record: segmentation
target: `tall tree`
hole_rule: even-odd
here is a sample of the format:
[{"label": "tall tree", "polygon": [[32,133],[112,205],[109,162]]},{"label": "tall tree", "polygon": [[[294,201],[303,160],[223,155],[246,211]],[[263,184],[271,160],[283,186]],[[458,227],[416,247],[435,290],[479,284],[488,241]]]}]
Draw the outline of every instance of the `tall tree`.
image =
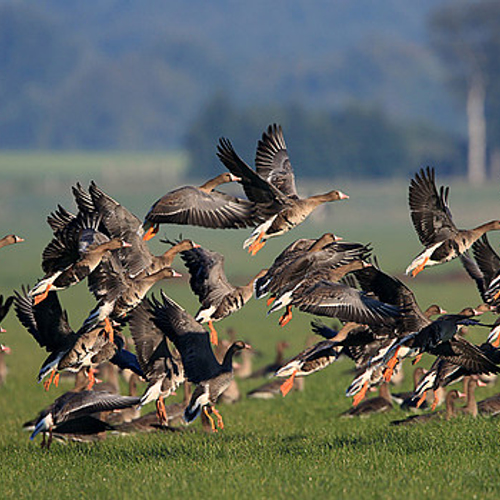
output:
[{"label": "tall tree", "polygon": [[431,15],[429,24],[432,44],[450,71],[450,81],[455,90],[466,97],[466,108],[468,124],[468,179],[473,184],[482,184],[487,176],[486,163],[487,141],[486,116],[485,105],[491,85],[496,81],[494,77],[500,37],[500,2],[496,0],[481,0],[479,1],[458,3],[454,2],[438,9]]}]

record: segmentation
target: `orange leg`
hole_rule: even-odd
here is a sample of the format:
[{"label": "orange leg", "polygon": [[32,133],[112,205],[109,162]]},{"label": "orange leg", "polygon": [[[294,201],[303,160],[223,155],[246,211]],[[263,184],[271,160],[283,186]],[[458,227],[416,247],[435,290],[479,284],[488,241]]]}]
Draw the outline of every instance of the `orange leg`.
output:
[{"label": "orange leg", "polygon": [[354,396],[353,401],[353,407],[356,407],[364,398],[368,390],[368,381],[366,381],[363,386],[361,390]]},{"label": "orange leg", "polygon": [[291,376],[280,386],[280,390],[283,396],[284,398],[292,388],[294,383],[295,375],[296,377],[297,370],[294,370]]},{"label": "orange leg", "polygon": [[53,382],[53,384],[56,386],[54,387],[58,387],[59,380],[60,374],[59,376],[59,372],[57,372],[54,377]]},{"label": "orange leg", "polygon": [[393,372],[399,361],[397,355],[400,349],[400,347],[398,347],[395,352],[393,357],[391,358],[387,364],[387,368],[384,373],[384,381],[389,382],[392,376]]},{"label": "orange leg", "polygon": [[420,408],[421,404],[422,405],[426,398],[427,391],[424,391],[424,392],[416,404],[416,408]]},{"label": "orange leg", "polygon": [[500,345],[500,336],[499,334],[492,344],[495,348],[498,348]]},{"label": "orange leg", "polygon": [[249,246],[248,253],[249,253],[253,256],[254,256],[262,249],[265,244],[265,241],[262,241],[263,235],[264,237],[264,232],[261,232],[256,240]]},{"label": "orange leg", "polygon": [[143,236],[143,241],[147,241],[151,239],[158,233],[159,229],[159,225],[157,224],[155,224],[147,230]]},{"label": "orange leg", "polygon": [[95,370],[93,368],[89,368],[88,373],[88,379],[89,381],[87,386],[87,390],[91,390],[94,385],[96,382],[95,374]]},{"label": "orange leg", "polygon": [[217,429],[215,425],[214,419],[210,416],[207,406],[206,405],[203,409],[203,411],[206,416],[210,422],[211,426],[212,432],[217,432]]},{"label": "orange leg", "polygon": [[420,355],[419,353],[413,361],[412,360],[412,365],[416,365],[420,361],[422,357],[422,352]]},{"label": "orange leg", "polygon": [[292,306],[288,304],[285,314],[282,315],[279,321],[279,325],[282,327],[286,325],[292,318]]},{"label": "orange leg", "polygon": [[213,345],[218,345],[218,335],[214,327],[213,326],[213,322],[211,319],[208,323],[209,328],[210,332],[210,340]]},{"label": "orange leg", "polygon": [[159,421],[161,425],[167,425],[168,421],[166,409],[163,398],[164,397],[160,395],[156,403],[157,414]]},{"label": "orange leg", "polygon": [[426,257],[422,263],[414,269],[411,273],[412,277],[416,277],[416,275],[420,273],[425,267],[425,266],[429,260],[429,257]]},{"label": "orange leg", "polygon": [[497,291],[493,297],[493,300],[496,301],[500,296],[500,290],[498,292]]},{"label": "orange leg", "polygon": [[41,294],[34,297],[34,304],[35,306],[47,298],[49,292],[51,287],[52,287],[52,284],[48,284],[44,292]]},{"label": "orange leg", "polygon": [[104,320],[105,324],[104,329],[110,342],[114,342],[114,331],[110,320],[107,316]]},{"label": "orange leg", "polygon": [[272,296],[267,299],[266,305],[269,306],[274,302],[276,297],[274,296]]},{"label": "orange leg", "polygon": [[212,412],[216,415],[217,419],[217,424],[219,428],[219,429],[223,430],[224,429],[224,425],[222,417],[218,411],[215,407],[212,407]]},{"label": "orange leg", "polygon": [[48,379],[44,383],[44,387],[45,391],[48,391],[53,380],[55,375],[56,371],[57,370],[53,369]]},{"label": "orange leg", "polygon": [[435,390],[434,393],[434,398],[433,403],[431,407],[431,410],[434,411],[437,406],[439,402],[439,397],[437,392]]}]

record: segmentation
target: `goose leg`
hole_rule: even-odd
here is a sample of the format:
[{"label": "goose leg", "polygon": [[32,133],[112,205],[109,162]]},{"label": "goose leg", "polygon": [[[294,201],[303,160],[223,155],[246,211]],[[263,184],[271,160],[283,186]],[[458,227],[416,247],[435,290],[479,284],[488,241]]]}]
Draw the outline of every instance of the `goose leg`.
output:
[{"label": "goose leg", "polygon": [[35,306],[47,298],[49,292],[51,287],[52,287],[52,284],[48,284],[46,288],[43,293],[40,294],[35,296],[33,301]]},{"label": "goose leg", "polygon": [[53,380],[53,384],[56,386],[54,387],[58,387],[59,380],[60,374],[59,376],[59,372],[57,372],[54,377]]},{"label": "goose leg", "polygon": [[104,328],[104,329],[110,342],[114,342],[114,331],[110,320],[107,316],[104,320],[105,325]]},{"label": "goose leg", "polygon": [[294,370],[291,376],[280,386],[280,390],[283,396],[284,398],[292,388],[294,383],[295,375],[296,377],[297,370]]},{"label": "goose leg", "polygon": [[412,277],[416,277],[416,275],[423,271],[426,265],[429,260],[429,257],[426,257],[421,264],[414,269],[413,269],[411,273]]},{"label": "goose leg", "polygon": [[248,253],[249,253],[253,256],[254,256],[262,249],[265,244],[265,241],[262,241],[263,235],[264,237],[264,232],[261,232],[256,240],[249,246]]},{"label": "goose leg", "polygon": [[439,397],[437,392],[435,390],[434,393],[434,398],[433,403],[431,407],[431,410],[434,411],[437,406],[439,402]]},{"label": "goose leg", "polygon": [[420,407],[426,399],[427,391],[424,391],[422,395],[416,404],[416,408],[420,408]]},{"label": "goose leg", "polygon": [[421,353],[419,354],[418,354],[412,362],[412,365],[416,365],[421,359],[423,354]]},{"label": "goose leg", "polygon": [[161,425],[167,425],[168,422],[166,408],[164,403],[163,396],[162,397],[161,394],[156,403],[157,414],[159,421]]},{"label": "goose leg", "polygon": [[219,429],[223,430],[224,429],[224,425],[223,420],[221,415],[215,407],[212,407],[212,412],[216,415],[217,419],[217,424],[219,428]]},{"label": "goose leg", "polygon": [[399,361],[397,356],[400,349],[400,347],[398,347],[395,352],[392,358],[391,358],[387,364],[387,367],[384,373],[384,381],[389,382],[392,376],[393,372]]},{"label": "goose leg", "polygon": [[209,421],[211,426],[212,432],[217,432],[217,428],[216,428],[214,420],[210,415],[207,406],[204,406],[203,411],[205,415]]},{"label": "goose leg", "polygon": [[155,224],[147,230],[143,236],[143,241],[147,241],[151,239],[158,233],[159,229],[159,224]]},{"label": "goose leg", "polygon": [[279,320],[279,325],[282,327],[289,323],[289,322],[292,318],[292,306],[288,304],[285,314],[283,314]]},{"label": "goose leg", "polygon": [[53,369],[49,377],[44,383],[44,387],[45,391],[48,391],[53,380],[56,371],[57,370]]},{"label": "goose leg", "polygon": [[361,390],[354,396],[353,401],[353,407],[356,407],[364,398],[368,390],[368,381],[366,381],[363,386]]},{"label": "goose leg", "polygon": [[213,326],[213,322],[211,319],[208,323],[209,328],[210,332],[210,340],[213,345],[218,345],[218,335],[214,327]]},{"label": "goose leg", "polygon": [[266,305],[269,306],[274,302],[276,298],[275,296],[272,296],[267,299]]},{"label": "goose leg", "polygon": [[94,385],[96,382],[95,375],[95,371],[93,368],[89,368],[88,373],[88,379],[89,381],[87,386],[87,390],[91,390]]},{"label": "goose leg", "polygon": [[46,448],[47,446],[47,450],[49,450],[52,442],[53,436],[53,431],[51,426],[49,429],[49,436],[48,438]]}]

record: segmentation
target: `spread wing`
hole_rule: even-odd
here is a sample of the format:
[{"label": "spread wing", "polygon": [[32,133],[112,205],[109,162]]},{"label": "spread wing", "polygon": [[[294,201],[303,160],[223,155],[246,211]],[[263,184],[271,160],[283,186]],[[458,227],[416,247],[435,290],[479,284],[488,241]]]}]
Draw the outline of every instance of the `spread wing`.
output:
[{"label": "spread wing", "polygon": [[427,247],[456,235],[458,231],[452,220],[451,213],[448,206],[448,200],[449,188],[441,186],[438,193],[435,183],[435,172],[433,168],[426,167],[427,169],[421,169],[410,182],[409,193],[409,200],[410,212],[413,223],[421,243]]},{"label": "spread wing", "polygon": [[255,205],[250,201],[223,193],[216,190],[207,193],[193,186],[186,186],[170,192],[155,202],[144,219],[154,223],[165,223],[189,225],[213,228],[241,228],[252,226],[260,220],[255,213]]},{"label": "spread wing", "polygon": [[281,126],[276,124],[273,124],[268,127],[267,132],[263,133],[262,138],[258,143],[255,162],[257,173],[263,178],[273,185],[283,193],[289,197],[298,198],[293,170],[289,158]]}]

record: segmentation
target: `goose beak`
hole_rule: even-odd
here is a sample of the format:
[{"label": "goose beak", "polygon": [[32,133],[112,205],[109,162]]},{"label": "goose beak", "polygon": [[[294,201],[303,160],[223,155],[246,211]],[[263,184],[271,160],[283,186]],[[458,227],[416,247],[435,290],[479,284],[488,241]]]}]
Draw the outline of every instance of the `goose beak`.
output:
[{"label": "goose beak", "polygon": [[15,238],[15,243],[17,243],[24,242],[25,240],[25,239],[16,235]]},{"label": "goose beak", "polygon": [[182,274],[174,270],[172,270],[172,277],[182,277]]},{"label": "goose beak", "polygon": [[230,173],[230,178],[232,182],[238,182],[242,181],[242,178],[234,175]]},{"label": "goose beak", "polygon": [[340,191],[339,192],[339,198],[340,200],[345,199],[349,199],[349,195],[346,194]]},{"label": "goose beak", "polygon": [[122,247],[127,248],[132,247],[132,244],[129,243],[125,241],[122,241]]}]

